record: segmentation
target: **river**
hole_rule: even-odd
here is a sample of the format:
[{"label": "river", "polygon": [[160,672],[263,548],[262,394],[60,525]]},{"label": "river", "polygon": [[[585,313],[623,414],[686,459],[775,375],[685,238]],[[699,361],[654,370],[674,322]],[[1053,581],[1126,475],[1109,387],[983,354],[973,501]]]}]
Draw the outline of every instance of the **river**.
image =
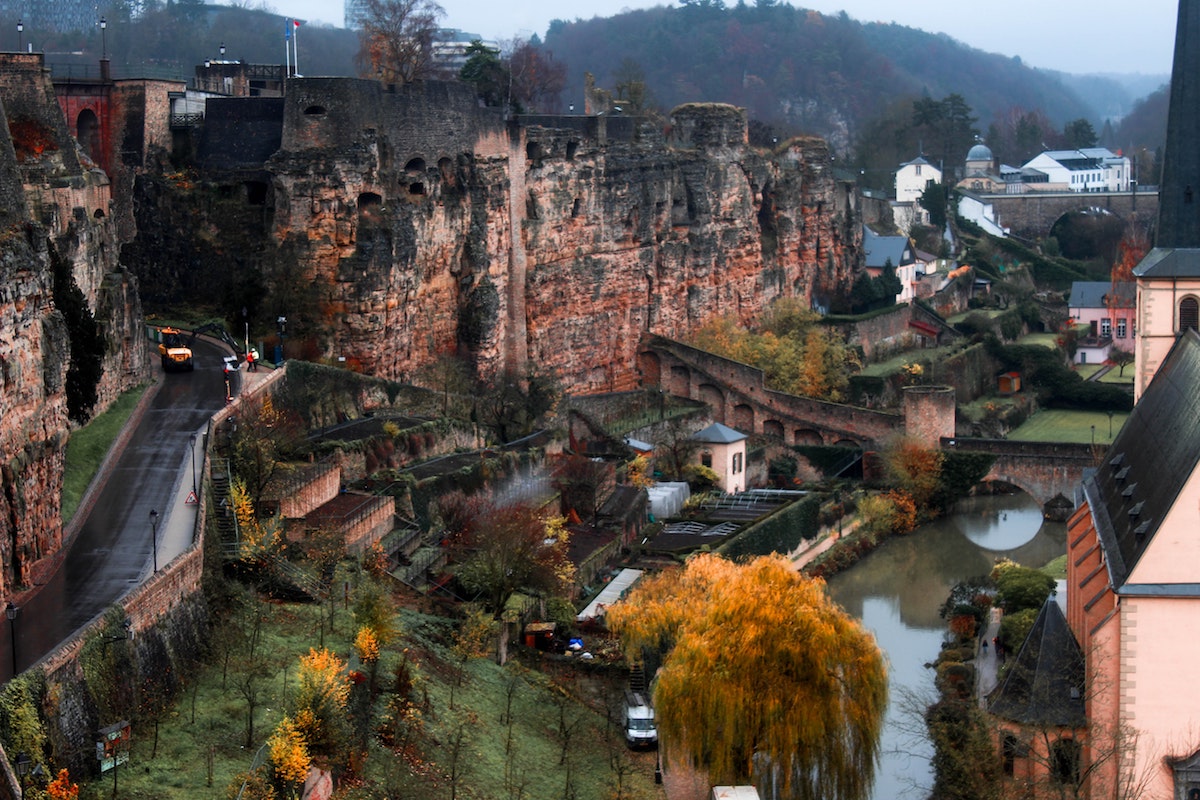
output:
[{"label": "river", "polygon": [[947,628],[938,611],[952,587],[961,580],[987,574],[997,558],[1005,558],[1036,568],[1065,553],[1065,524],[1044,522],[1039,506],[1025,493],[966,498],[951,514],[888,543],[845,572],[831,578],[828,588],[831,597],[872,631],[888,659],[890,698],[883,734],[881,760],[872,794],[873,800],[926,797],[933,782],[929,763],[933,751],[910,697],[924,700],[915,704],[918,710],[933,697],[933,671],[925,666],[936,658]]}]

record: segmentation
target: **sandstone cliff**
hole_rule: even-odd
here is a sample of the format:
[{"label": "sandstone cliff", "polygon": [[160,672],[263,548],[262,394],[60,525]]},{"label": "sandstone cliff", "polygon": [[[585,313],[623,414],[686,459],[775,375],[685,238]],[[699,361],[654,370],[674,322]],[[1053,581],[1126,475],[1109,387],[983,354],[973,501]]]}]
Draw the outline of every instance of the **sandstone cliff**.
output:
[{"label": "sandstone cliff", "polygon": [[373,82],[338,79],[297,79],[282,99],[209,101],[197,172],[187,181],[147,181],[137,243],[129,250],[140,276],[154,275],[156,301],[168,303],[192,297],[218,304],[232,321],[244,306],[261,332],[279,315],[288,318],[288,355],[341,361],[372,374],[402,380],[445,353],[468,357],[482,376],[533,366],[555,372],[569,391],[584,392],[634,387],[636,342],[647,332],[682,338],[712,315],[731,313],[750,319],[775,297],[794,296],[820,306],[846,286],[862,258],[854,187],[834,179],[823,141],[796,139],[768,155],[747,146],[745,113],[725,105],[695,105],[676,108],[665,129],[625,116],[524,117],[508,121],[477,104],[468,86],[431,82],[392,91]]},{"label": "sandstone cliff", "polygon": [[81,419],[103,408],[121,391],[145,379],[147,372],[136,286],[131,275],[116,270],[117,242],[109,216],[108,179],[80,159],[38,55],[8,54],[0,85],[0,270],[0,564],[0,594],[28,585],[31,569],[40,560],[55,555],[63,545],[61,506],[63,454],[70,428],[69,410]]}]

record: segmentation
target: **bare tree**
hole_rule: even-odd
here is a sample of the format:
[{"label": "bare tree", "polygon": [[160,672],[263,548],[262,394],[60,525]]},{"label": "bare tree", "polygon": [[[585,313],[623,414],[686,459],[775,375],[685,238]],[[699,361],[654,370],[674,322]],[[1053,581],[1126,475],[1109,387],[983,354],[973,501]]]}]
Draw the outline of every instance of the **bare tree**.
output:
[{"label": "bare tree", "polygon": [[405,84],[425,77],[431,69],[434,37],[439,19],[444,15],[443,9],[433,0],[365,0],[361,17],[360,48],[356,58],[361,74],[365,77],[376,77],[386,83]]}]

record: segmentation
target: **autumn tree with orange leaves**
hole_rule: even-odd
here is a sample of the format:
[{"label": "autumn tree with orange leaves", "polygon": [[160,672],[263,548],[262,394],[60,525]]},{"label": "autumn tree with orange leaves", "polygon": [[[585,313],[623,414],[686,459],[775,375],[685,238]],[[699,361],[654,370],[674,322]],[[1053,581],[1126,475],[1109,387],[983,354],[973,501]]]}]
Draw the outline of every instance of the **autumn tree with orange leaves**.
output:
[{"label": "autumn tree with orange leaves", "polygon": [[777,781],[783,798],[829,798],[833,800],[861,800],[869,795],[875,773],[887,695],[887,674],[883,656],[873,637],[857,621],[827,598],[822,581],[797,574],[783,555],[762,556],[746,564],[734,564],[710,553],[692,557],[685,566],[642,580],[624,600],[607,610],[608,625],[621,636],[627,653],[669,648],[653,690],[663,749],[674,759],[693,759],[707,768],[712,784],[756,783],[769,786]]}]

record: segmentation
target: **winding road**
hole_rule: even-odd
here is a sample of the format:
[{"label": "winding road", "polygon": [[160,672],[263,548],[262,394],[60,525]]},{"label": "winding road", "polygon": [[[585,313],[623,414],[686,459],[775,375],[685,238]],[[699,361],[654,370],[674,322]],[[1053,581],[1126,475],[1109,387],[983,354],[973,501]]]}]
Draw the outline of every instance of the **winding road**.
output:
[{"label": "winding road", "polygon": [[[161,568],[190,545],[195,508],[184,503],[202,463],[203,437],[209,418],[226,404],[222,367],[224,351],[209,342],[194,342],[195,370],[188,373],[158,374],[161,385],[134,429],[125,448],[98,479],[104,481],[92,503],[78,511],[87,515],[58,569],[19,598],[16,621],[3,620],[7,629],[0,640],[0,674],[6,679],[12,676],[14,662],[18,673],[30,667],[153,573],[156,567]],[[198,434],[194,449],[191,434]],[[151,510],[158,512],[152,523]]]}]

